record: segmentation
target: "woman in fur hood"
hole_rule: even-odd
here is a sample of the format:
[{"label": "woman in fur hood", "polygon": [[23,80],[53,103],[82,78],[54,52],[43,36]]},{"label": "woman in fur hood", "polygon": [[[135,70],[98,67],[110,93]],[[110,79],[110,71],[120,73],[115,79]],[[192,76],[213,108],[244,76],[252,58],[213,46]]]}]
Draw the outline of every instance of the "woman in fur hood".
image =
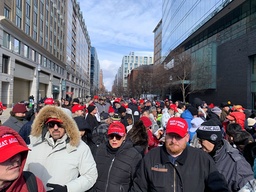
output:
[{"label": "woman in fur hood", "polygon": [[81,141],[80,134],[76,122],[62,108],[48,105],[42,108],[36,117],[33,123],[30,137],[31,143],[29,147],[31,150],[28,155],[25,170],[28,170],[32,172],[42,180],[47,190],[51,190],[61,192],[73,191],[80,192],[90,189],[96,181],[98,175],[95,162],[89,148],[85,143]]}]

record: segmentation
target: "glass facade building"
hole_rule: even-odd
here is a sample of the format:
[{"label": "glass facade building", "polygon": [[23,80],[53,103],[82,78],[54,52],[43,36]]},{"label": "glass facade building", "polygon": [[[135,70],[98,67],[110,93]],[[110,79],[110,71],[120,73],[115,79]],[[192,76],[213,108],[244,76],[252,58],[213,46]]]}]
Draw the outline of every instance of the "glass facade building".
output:
[{"label": "glass facade building", "polygon": [[162,54],[163,59],[168,55],[170,51],[174,49],[187,38],[196,30],[216,14],[232,0],[213,0],[209,1],[193,0],[163,0],[162,13]]},{"label": "glass facade building", "polygon": [[[239,104],[246,108],[252,109],[256,109],[256,91],[255,70],[256,46],[254,46],[256,39],[256,1],[252,0],[238,1],[240,0],[212,1],[181,1],[171,1],[163,0],[163,7],[162,30],[162,59],[167,63],[172,60],[172,51],[178,48],[182,48],[184,52],[189,54],[193,60],[193,68],[195,69],[191,75],[191,79],[195,80],[191,84],[192,90],[201,90],[188,95],[191,102],[195,97],[199,97],[203,100],[219,105],[221,102],[230,100],[233,104]],[[204,72],[199,68],[203,66]]]}]

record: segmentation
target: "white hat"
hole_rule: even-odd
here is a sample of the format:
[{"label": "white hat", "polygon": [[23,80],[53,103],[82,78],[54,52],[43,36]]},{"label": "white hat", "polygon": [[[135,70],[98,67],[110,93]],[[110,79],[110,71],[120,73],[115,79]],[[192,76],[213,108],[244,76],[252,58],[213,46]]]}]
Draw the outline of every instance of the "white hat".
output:
[{"label": "white hat", "polygon": [[191,132],[195,132],[200,126],[204,121],[202,118],[198,117],[197,117],[193,119],[192,118],[191,123],[192,127],[188,130]]},{"label": "white hat", "polygon": [[253,126],[255,125],[256,121],[256,120],[252,118],[248,118],[247,120],[248,124],[248,126],[252,127]]}]

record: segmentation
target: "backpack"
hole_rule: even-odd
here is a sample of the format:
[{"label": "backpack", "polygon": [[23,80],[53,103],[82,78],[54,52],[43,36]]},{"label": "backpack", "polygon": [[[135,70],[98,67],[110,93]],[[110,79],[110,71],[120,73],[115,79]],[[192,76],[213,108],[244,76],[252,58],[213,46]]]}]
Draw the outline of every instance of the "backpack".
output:
[{"label": "backpack", "polygon": [[101,124],[93,129],[92,135],[92,139],[94,143],[95,143],[98,148],[100,144],[105,143],[106,143],[108,139],[107,136],[108,127],[109,125],[105,123],[104,123],[102,124]]},{"label": "backpack", "polygon": [[36,178],[34,174],[28,171],[23,171],[23,176],[27,186],[28,190],[28,192],[38,192],[38,188]]}]

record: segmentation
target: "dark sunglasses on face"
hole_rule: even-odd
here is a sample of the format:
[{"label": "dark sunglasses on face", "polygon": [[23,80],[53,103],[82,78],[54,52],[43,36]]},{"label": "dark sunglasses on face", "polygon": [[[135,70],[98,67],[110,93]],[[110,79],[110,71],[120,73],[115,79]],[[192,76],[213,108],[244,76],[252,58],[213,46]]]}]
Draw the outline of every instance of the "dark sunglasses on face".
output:
[{"label": "dark sunglasses on face", "polygon": [[123,137],[117,134],[110,134],[109,136],[108,134],[108,138],[111,140],[114,139],[115,136],[116,140],[119,140]]},{"label": "dark sunglasses on face", "polygon": [[54,128],[55,124],[56,125],[59,127],[63,127],[63,124],[59,122],[56,122],[52,121],[48,123],[48,127],[50,128]]}]

